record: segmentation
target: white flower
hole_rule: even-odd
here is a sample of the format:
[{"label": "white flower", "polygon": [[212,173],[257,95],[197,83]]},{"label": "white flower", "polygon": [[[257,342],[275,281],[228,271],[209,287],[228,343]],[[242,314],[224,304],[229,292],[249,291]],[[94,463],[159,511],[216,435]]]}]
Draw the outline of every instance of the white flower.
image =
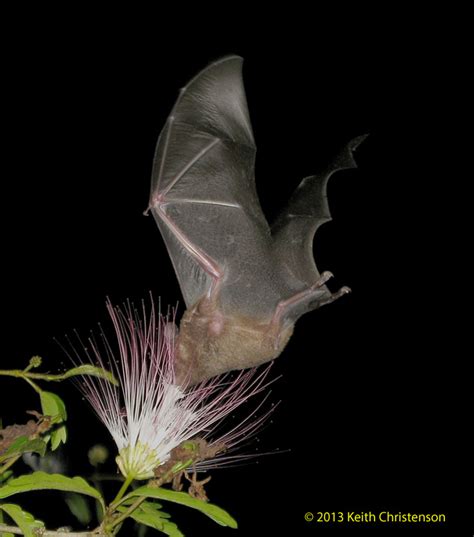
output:
[{"label": "white flower", "polygon": [[94,339],[90,340],[92,354],[85,350],[90,360],[98,362],[101,367],[111,369],[119,380],[119,388],[99,377],[84,377],[80,387],[99,417],[108,429],[118,448],[117,464],[123,475],[130,479],[147,479],[153,477],[154,469],[169,459],[171,450],[186,441],[198,436],[205,439],[210,446],[224,443],[228,452],[217,464],[212,461],[201,461],[201,469],[207,469],[233,459],[228,450],[244,439],[250,437],[273,410],[271,409],[258,418],[254,419],[254,411],[236,426],[217,438],[212,436],[221,421],[250,397],[261,392],[269,383],[265,381],[271,365],[259,373],[254,369],[240,372],[233,376],[228,374],[210,379],[190,388],[179,386],[175,383],[175,324],[155,311],[153,303],[148,315],[144,304],[140,314],[129,302],[122,308],[114,307],[108,300],[107,307],[115,329],[118,350],[115,352],[102,332],[102,346]]}]

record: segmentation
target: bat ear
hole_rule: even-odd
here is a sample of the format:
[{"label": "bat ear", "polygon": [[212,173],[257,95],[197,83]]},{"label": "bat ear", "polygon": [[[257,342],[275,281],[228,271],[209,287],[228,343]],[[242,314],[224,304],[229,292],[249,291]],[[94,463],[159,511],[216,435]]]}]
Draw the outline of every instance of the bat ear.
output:
[{"label": "bat ear", "polygon": [[[352,154],[368,135],[367,134],[355,138],[349,142],[326,169],[318,174],[304,178],[291,197],[287,205],[277,218],[271,228],[274,241],[273,246],[276,255],[284,272],[283,276],[294,289],[296,283],[300,287],[310,287],[321,277],[314,261],[312,248],[314,235],[319,226],[332,219],[327,200],[326,189],[329,178],[337,171],[358,167]],[[329,292],[325,286],[321,288]]]}]

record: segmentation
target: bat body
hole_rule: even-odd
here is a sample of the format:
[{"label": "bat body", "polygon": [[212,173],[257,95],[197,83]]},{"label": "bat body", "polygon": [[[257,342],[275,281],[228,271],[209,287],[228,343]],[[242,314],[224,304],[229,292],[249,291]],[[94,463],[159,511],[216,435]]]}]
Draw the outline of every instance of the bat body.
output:
[{"label": "bat body", "polygon": [[325,284],[332,274],[318,272],[312,254],[313,236],[319,225],[331,219],[326,198],[326,181],[337,170],[355,167],[352,152],[364,137],[353,140],[341,153],[332,165],[321,173],[304,179],[291,197],[286,208],[270,228],[263,213],[256,193],[254,175],[255,145],[241,76],[242,58],[231,55],[209,65],[183,88],[159,138],[155,154],[149,207],[163,236],[177,276],[187,308],[181,320],[177,342],[177,383],[193,384],[226,371],[257,366],[278,356],[290,338],[296,320],[305,313],[330,302],[349,291],[345,286],[333,295]]}]

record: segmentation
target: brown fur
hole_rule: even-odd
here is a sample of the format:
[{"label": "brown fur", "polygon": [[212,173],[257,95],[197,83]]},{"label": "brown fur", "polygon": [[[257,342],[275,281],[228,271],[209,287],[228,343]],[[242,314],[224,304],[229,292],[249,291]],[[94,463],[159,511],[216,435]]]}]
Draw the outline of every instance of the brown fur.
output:
[{"label": "brown fur", "polygon": [[280,326],[253,318],[241,316],[227,316],[222,313],[217,305],[217,301],[213,301],[205,298],[186,311],[181,321],[178,341],[177,384],[187,383],[191,385],[225,372],[236,369],[243,369],[256,366],[274,359],[282,352],[293,332],[293,324],[282,330]]}]

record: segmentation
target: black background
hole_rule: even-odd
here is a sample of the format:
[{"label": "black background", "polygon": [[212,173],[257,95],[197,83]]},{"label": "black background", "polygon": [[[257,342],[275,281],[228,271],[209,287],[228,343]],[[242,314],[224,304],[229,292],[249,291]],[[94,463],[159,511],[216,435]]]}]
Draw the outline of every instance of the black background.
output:
[{"label": "black background", "polygon": [[[456,309],[451,300],[461,287],[456,266],[459,185],[455,176],[444,173],[454,130],[447,126],[454,113],[459,55],[454,52],[452,23],[441,14],[376,12],[352,13],[268,13],[257,20],[250,8],[217,13],[217,20],[204,28],[191,13],[184,25],[183,14],[110,12],[24,13],[5,17],[2,116],[4,158],[2,164],[3,367],[22,367],[33,353],[44,356],[47,370],[59,370],[64,357],[52,340],[76,329],[85,332],[107,319],[103,300],[139,300],[151,292],[172,305],[181,295],[155,222],[141,214],[147,205],[152,159],[156,140],[181,86],[210,61],[232,52],[245,57],[244,78],[257,146],[257,189],[270,221],[302,178],[318,170],[353,136],[371,133],[355,156],[360,168],[335,174],[327,188],[333,221],[319,230],[314,247],[318,268],[335,273],[332,289],[349,284],[354,293],[303,318],[273,371],[283,377],[273,385],[272,401],[281,401],[271,424],[259,436],[260,451],[291,450],[260,459],[258,464],[215,472],[208,490],[212,500],[230,511],[240,523],[239,535],[365,533],[467,534],[459,530],[468,517],[469,500],[461,490],[468,481],[463,457],[467,427],[463,414],[466,353],[458,347]],[[305,511],[445,512],[449,523],[443,526],[333,527],[304,522]],[[57,387],[69,406],[71,438],[66,455],[71,474],[85,470],[85,450],[99,440],[110,444],[107,434],[70,384]],[[5,424],[25,420],[24,409],[38,408],[34,393],[19,382],[1,381],[1,409]],[[187,535],[231,534],[198,514],[175,509],[176,520]],[[52,525],[59,521],[46,513],[34,512]]]}]

